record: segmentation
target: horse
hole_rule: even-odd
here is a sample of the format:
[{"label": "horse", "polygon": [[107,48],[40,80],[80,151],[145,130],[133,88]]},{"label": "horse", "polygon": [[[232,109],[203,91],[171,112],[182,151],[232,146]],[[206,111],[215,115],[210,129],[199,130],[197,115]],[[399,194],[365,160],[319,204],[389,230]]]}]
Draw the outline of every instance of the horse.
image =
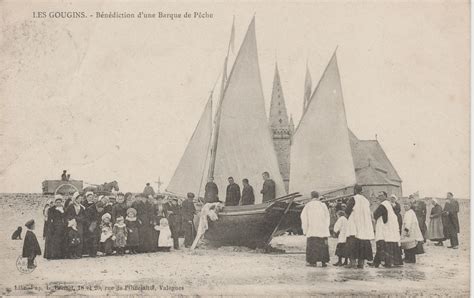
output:
[{"label": "horse", "polygon": [[91,186],[89,186],[83,189],[84,194],[85,193],[89,191],[93,192],[95,194],[111,194],[112,190],[119,191],[118,181],[113,181],[108,183],[107,182],[101,185]]}]

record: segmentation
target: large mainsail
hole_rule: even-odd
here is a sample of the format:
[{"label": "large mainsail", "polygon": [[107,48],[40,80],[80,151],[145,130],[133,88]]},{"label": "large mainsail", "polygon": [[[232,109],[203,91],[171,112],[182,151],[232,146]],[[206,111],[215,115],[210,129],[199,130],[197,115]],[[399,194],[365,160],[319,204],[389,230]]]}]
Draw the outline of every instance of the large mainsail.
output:
[{"label": "large mainsail", "polygon": [[217,124],[219,132],[215,156],[215,164],[213,173],[214,181],[219,187],[220,196],[224,199],[226,186],[228,185],[227,178],[231,175],[239,185],[243,178],[247,178],[254,187],[256,203],[260,203],[262,199],[259,193],[262,183],[262,172],[267,171],[275,182],[277,196],[285,194],[284,184],[278,168],[276,154],[274,150],[266,115],[258,61],[255,27],[255,18],[250,24],[247,32],[237,56],[227,82],[220,108],[220,120]]},{"label": "large mainsail", "polygon": [[206,182],[206,179],[202,177],[205,175],[207,169],[210,140],[212,132],[212,95],[208,101],[201,117],[190,140],[170,182],[166,190],[167,191],[184,196],[188,192],[194,192],[196,195],[203,196],[204,190],[203,186]]},{"label": "large mainsail", "polygon": [[313,190],[322,192],[346,187],[355,184],[356,180],[349,138],[340,78],[337,62],[336,53],[334,53],[318,85],[311,98],[299,124],[298,129],[293,137],[293,142],[291,150],[290,192],[298,191],[306,196]]}]

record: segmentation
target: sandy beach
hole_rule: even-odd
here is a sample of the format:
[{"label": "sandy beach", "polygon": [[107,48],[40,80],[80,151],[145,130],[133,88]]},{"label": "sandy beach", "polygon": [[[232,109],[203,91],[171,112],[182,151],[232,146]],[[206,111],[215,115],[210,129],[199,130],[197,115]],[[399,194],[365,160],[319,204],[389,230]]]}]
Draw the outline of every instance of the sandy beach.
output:
[{"label": "sandy beach", "polygon": [[[198,249],[192,252],[185,248],[173,252],[90,258],[75,260],[47,260],[42,257],[37,258],[38,267],[31,273],[22,273],[17,269],[16,260],[20,255],[23,242],[10,240],[11,233],[28,219],[34,218],[37,223],[36,234],[41,240],[42,230],[42,207],[45,200],[40,195],[26,194],[0,195],[0,216],[4,219],[0,234],[3,242],[0,254],[0,295],[63,295],[67,294],[90,295],[243,295],[379,295],[389,294],[410,295],[431,295],[468,296],[470,292],[469,283],[469,200],[459,200],[461,206],[460,219],[461,230],[459,250],[454,250],[443,247],[437,247],[430,243],[425,244],[425,254],[417,256],[417,264],[407,264],[402,267],[389,269],[368,267],[363,270],[345,269],[330,265],[326,268],[305,267],[305,236],[281,236],[273,239],[272,246],[287,250],[288,254],[266,254],[239,247],[223,247],[215,249]],[[336,239],[330,239],[331,264],[337,261],[334,255]],[[39,240],[43,249],[45,241]]]}]

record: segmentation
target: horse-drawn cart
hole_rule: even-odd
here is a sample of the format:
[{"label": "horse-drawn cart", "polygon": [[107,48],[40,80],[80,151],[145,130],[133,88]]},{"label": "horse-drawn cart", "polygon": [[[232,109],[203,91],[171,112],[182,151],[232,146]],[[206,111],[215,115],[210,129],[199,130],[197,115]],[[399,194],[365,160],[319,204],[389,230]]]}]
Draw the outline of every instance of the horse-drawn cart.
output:
[{"label": "horse-drawn cart", "polygon": [[43,194],[63,194],[61,195],[71,194],[77,191],[78,192],[82,192],[83,188],[83,181],[81,180],[66,180],[68,181],[60,180],[45,180],[42,182],[42,186]]}]

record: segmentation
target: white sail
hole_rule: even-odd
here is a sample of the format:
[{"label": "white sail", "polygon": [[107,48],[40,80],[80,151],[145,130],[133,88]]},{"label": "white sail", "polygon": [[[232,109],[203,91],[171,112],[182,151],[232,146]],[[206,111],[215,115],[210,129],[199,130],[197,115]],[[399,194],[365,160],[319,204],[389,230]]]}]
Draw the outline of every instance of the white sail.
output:
[{"label": "white sail", "polygon": [[297,191],[305,195],[309,195],[311,191],[316,190],[322,192],[341,188],[355,184],[356,180],[353,161],[349,139],[348,130],[336,54],[335,52],[311,98],[299,124],[297,131],[294,136],[291,151],[290,192]]},{"label": "white sail", "polygon": [[201,117],[190,140],[170,182],[166,190],[167,191],[184,196],[188,192],[193,192],[198,196],[203,196],[204,190],[204,184],[208,181],[204,178],[207,169],[210,140],[212,132],[212,98],[209,99]]},{"label": "white sail", "polygon": [[221,200],[225,199],[225,191],[228,184],[227,179],[231,175],[239,185],[243,178],[247,178],[255,191],[256,203],[260,203],[263,199],[259,193],[263,183],[262,172],[267,171],[276,184],[276,196],[284,195],[285,191],[271,137],[266,115],[258,61],[255,28],[255,18],[250,24],[244,40],[238,53],[229,77],[220,109],[221,115],[218,125],[219,130],[214,171],[214,182],[218,185]]}]

